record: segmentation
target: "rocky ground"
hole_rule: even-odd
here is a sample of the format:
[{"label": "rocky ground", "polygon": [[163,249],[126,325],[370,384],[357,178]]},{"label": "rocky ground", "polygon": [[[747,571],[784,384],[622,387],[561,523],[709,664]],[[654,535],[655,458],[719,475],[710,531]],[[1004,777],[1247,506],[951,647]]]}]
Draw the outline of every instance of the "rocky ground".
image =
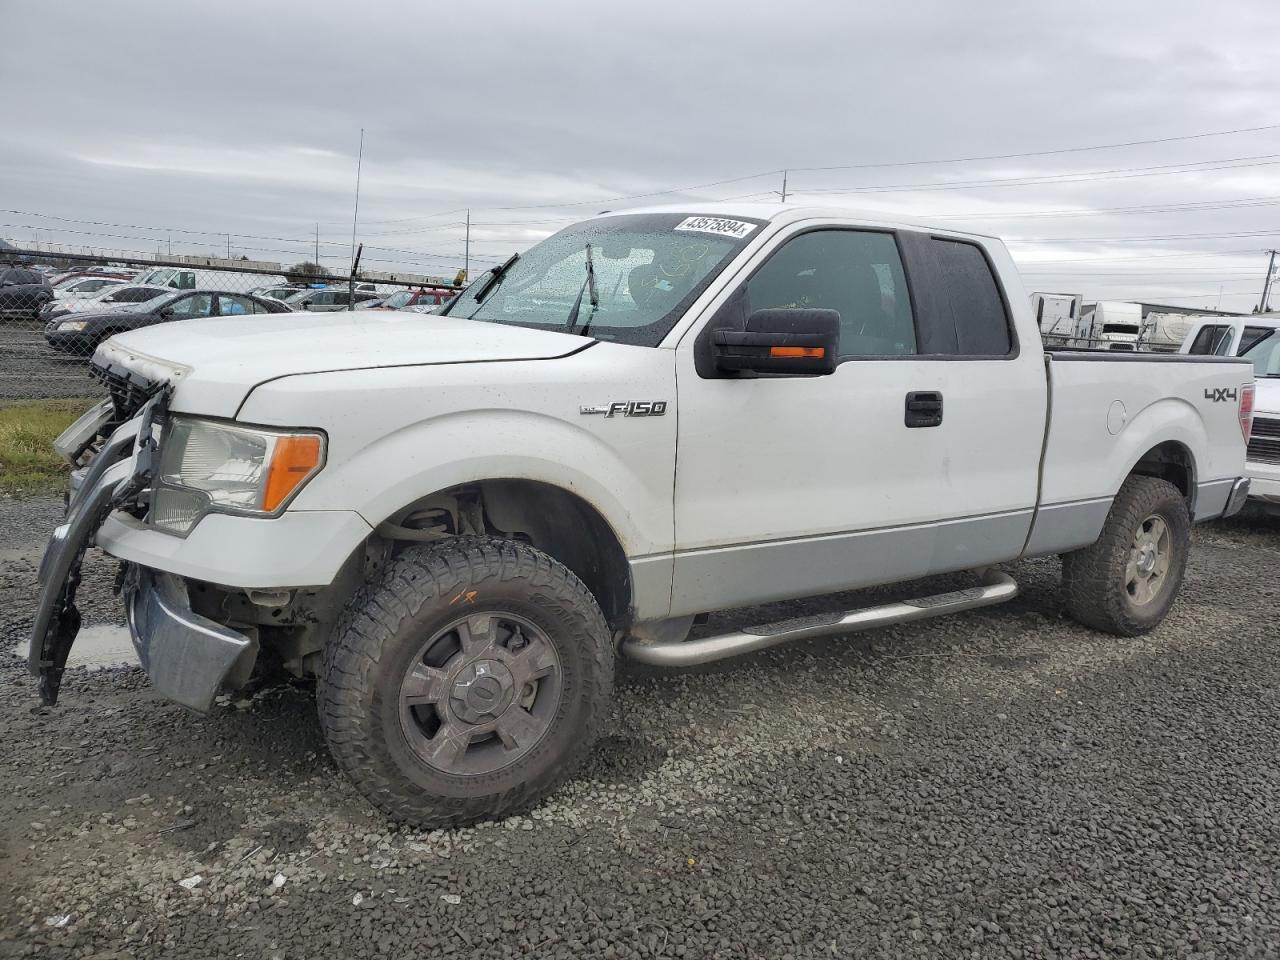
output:
[{"label": "rocky ground", "polygon": [[92,397],[103,393],[102,387],[90,378],[86,359],[70,357],[53,350],[43,339],[44,323],[0,319],[0,400],[35,400]]},{"label": "rocky ground", "polygon": [[[1280,524],[1234,522],[1198,528],[1187,588],[1165,626],[1130,642],[1086,631],[1060,616],[1056,561],[1011,567],[1025,591],[1010,605],[850,638],[813,641],[701,670],[666,675],[624,666],[609,728],[581,775],[530,816],[446,833],[394,829],[369,809],[328,761],[306,685],[270,688],[201,718],[156,698],[140,670],[69,671],[58,708],[40,708],[22,663],[7,652],[21,639],[31,604],[38,539],[58,512],[52,500],[0,505],[0,755],[0,956],[56,957],[771,957],[1270,957],[1280,955],[1280,661],[1275,654],[1280,596]],[[114,618],[109,563],[93,561],[86,579],[87,621]],[[829,599],[770,610],[771,619],[840,604]],[[707,630],[762,617],[750,611],[715,620]]]}]

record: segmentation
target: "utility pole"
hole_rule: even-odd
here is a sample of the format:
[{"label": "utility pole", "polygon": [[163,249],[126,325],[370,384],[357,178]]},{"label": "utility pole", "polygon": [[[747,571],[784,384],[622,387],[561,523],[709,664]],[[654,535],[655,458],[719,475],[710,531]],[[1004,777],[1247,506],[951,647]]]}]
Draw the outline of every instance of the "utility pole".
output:
[{"label": "utility pole", "polygon": [[466,210],[466,229],[464,247],[464,281],[469,279],[469,249],[470,227],[470,209]]},{"label": "utility pole", "polygon": [[228,232],[226,239],[226,259],[231,260],[231,253],[230,244],[231,236]]},{"label": "utility pole", "polygon": [[1267,311],[1269,296],[1274,272],[1275,262],[1278,251],[1274,249],[1265,252],[1269,253],[1269,260],[1266,277],[1258,310],[1257,312],[1262,313]]},{"label": "utility pole", "polygon": [[785,204],[787,197],[787,179],[788,171],[785,169],[782,171],[783,175],[781,197],[781,202]]},{"label": "utility pole", "polygon": [[315,226],[315,252],[314,263],[319,264],[319,223],[317,222]]}]

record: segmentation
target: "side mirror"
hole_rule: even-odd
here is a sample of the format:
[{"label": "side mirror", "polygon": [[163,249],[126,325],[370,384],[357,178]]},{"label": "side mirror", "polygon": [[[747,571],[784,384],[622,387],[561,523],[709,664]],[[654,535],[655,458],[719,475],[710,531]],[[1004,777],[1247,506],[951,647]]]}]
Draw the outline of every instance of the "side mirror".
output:
[{"label": "side mirror", "polygon": [[716,330],[713,339],[717,370],[728,372],[750,372],[803,376],[827,375],[835,371],[839,350],[840,315],[837,311],[826,309],[800,309],[780,308],[754,311],[747,319],[745,330]]},{"label": "side mirror", "polygon": [[159,316],[166,319],[171,318],[174,314],[174,309],[171,307],[164,307],[158,311]]}]

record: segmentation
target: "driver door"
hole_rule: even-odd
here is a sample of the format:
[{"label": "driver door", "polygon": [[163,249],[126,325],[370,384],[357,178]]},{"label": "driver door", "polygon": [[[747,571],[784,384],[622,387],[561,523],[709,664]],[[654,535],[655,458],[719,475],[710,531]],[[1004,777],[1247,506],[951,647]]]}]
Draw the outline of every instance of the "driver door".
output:
[{"label": "driver door", "polygon": [[[907,286],[902,234],[858,228],[797,229],[747,266],[746,278],[723,303],[745,291],[748,312],[770,307],[835,309],[841,317],[840,362],[831,375],[735,377],[697,372],[697,329],[684,337],[677,352],[678,424],[672,616],[830,592],[980,565],[1018,555],[1030,525],[1044,415],[1043,373],[1033,356],[1017,364],[1005,309],[996,303],[1004,340],[990,346],[991,357],[924,354],[934,346],[911,295],[925,278],[913,274],[913,288]],[[937,418],[913,416],[913,400],[938,404]],[[937,239],[917,235],[914,249]]]}]

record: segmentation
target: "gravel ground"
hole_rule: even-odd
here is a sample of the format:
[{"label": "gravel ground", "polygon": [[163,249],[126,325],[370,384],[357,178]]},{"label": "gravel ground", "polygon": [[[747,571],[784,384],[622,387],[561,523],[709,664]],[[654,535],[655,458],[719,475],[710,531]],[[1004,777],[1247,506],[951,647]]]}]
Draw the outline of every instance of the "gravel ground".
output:
[{"label": "gravel ground", "polygon": [[[156,698],[140,670],[69,671],[58,708],[38,708],[31,681],[16,658],[0,656],[0,956],[139,958],[375,956],[546,957],[1272,957],[1280,955],[1279,664],[1275,652],[1280,524],[1231,522],[1198,529],[1186,590],[1165,626],[1130,642],[1090,632],[1061,617],[1056,561],[1013,566],[1025,592],[1007,606],[852,637],[803,643],[706,669],[668,675],[624,666],[609,730],[581,775],[530,816],[443,833],[394,829],[364,805],[327,759],[306,685],[267,688],[204,719]],[[6,652],[26,626],[37,554],[28,544],[3,554],[0,606]],[[87,622],[114,617],[108,564],[96,561],[87,575]],[[33,534],[57,513],[38,501],[17,528]],[[716,619],[708,630],[761,617],[750,611]],[[782,616],[829,607],[829,601],[788,604]],[[0,527],[13,530],[14,505],[0,503]]]},{"label": "gravel ground", "polygon": [[103,393],[103,388],[89,376],[87,361],[69,358],[52,350],[44,340],[42,327],[26,322],[0,320],[0,400],[18,400],[92,397]]}]

